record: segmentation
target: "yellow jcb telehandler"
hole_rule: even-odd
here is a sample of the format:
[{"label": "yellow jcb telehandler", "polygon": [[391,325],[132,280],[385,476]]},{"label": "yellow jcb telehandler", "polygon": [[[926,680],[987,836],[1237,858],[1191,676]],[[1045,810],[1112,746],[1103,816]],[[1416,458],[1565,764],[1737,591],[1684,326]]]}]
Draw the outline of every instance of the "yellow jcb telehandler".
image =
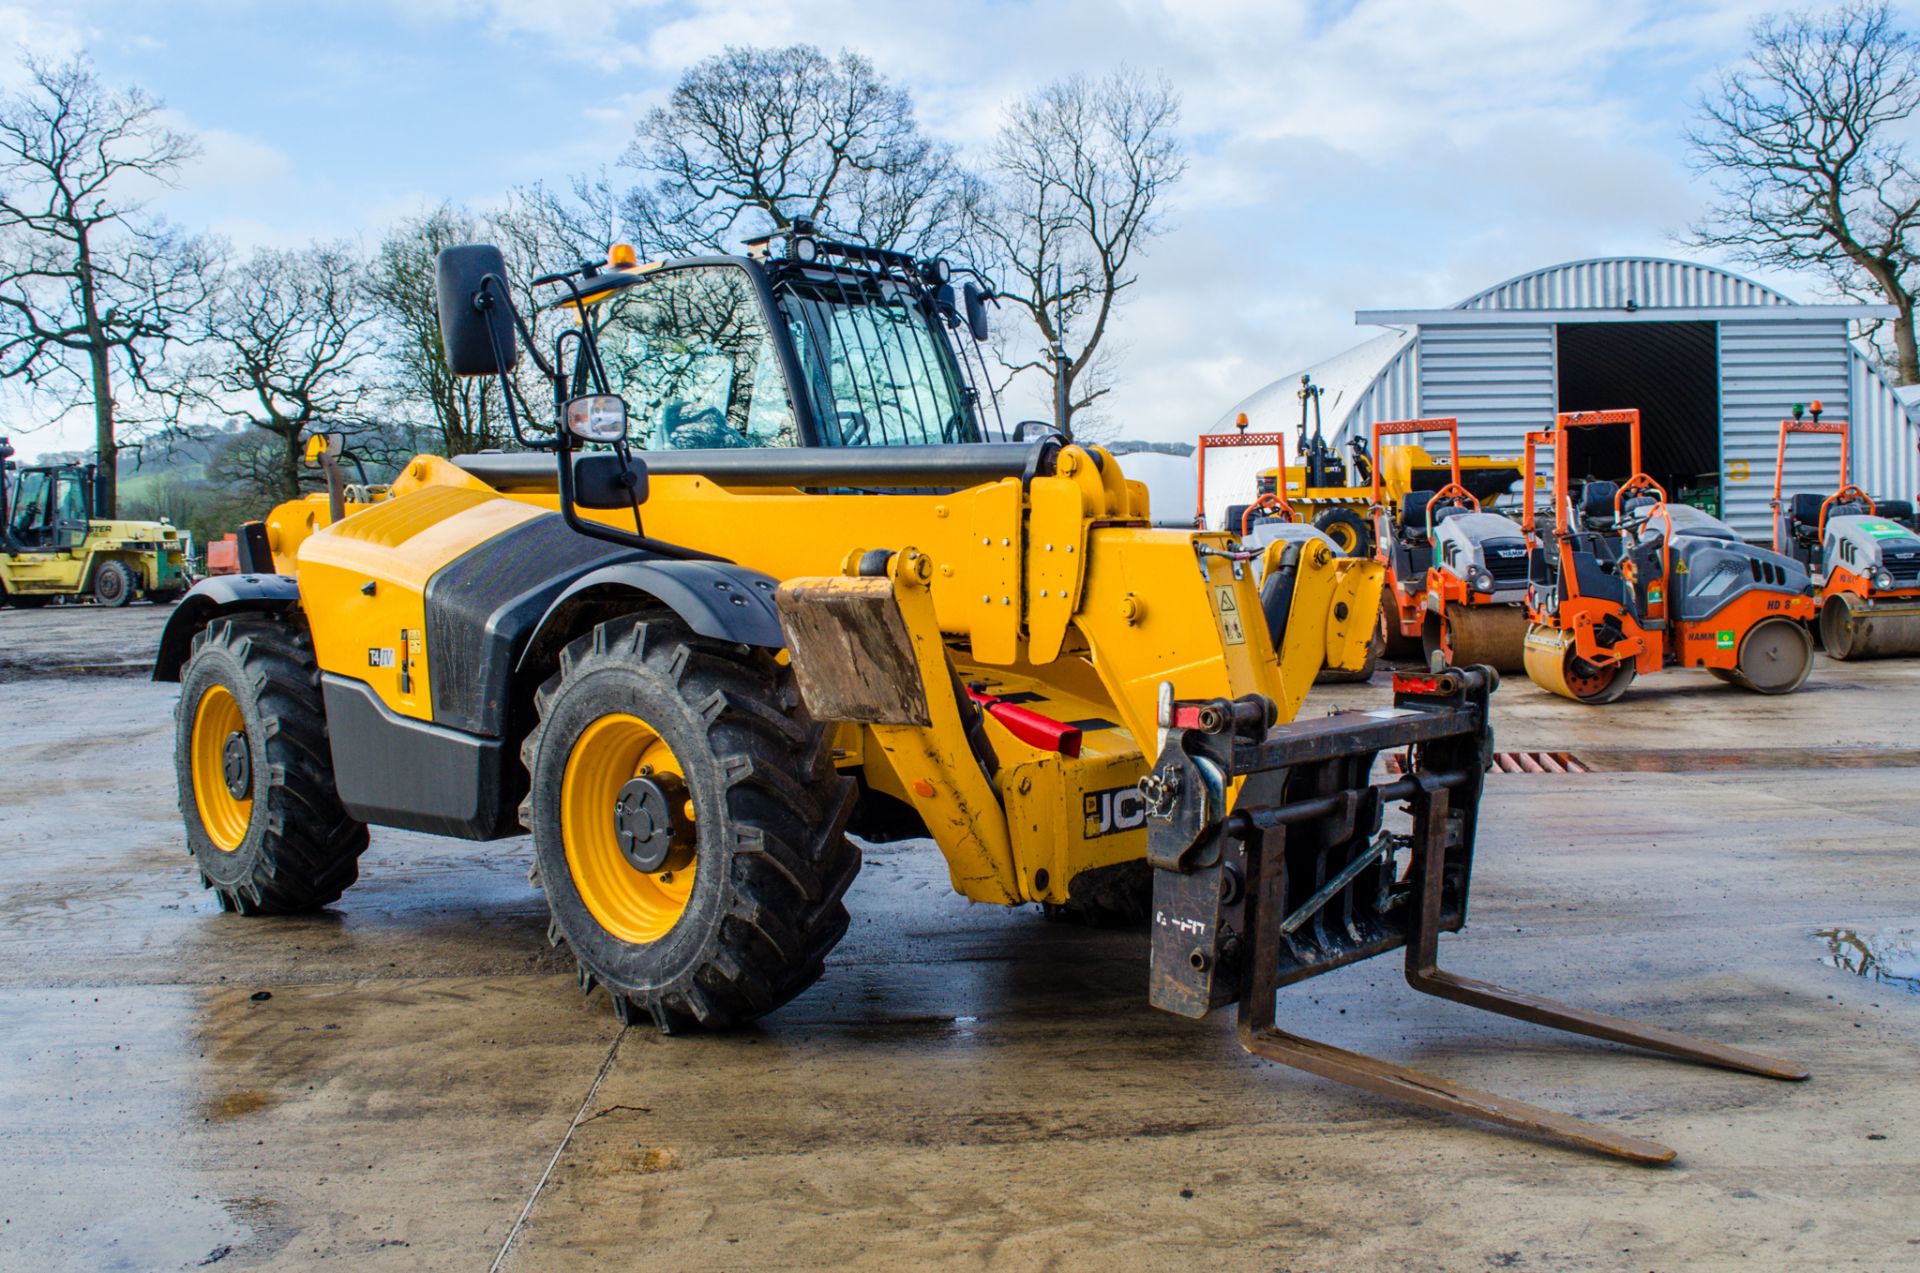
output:
[{"label": "yellow jcb telehandler", "polygon": [[[163,637],[155,675],[180,682],[176,760],[186,837],[201,873],[228,909],[250,914],[308,910],[341,897],[374,823],[481,840],[530,833],[554,941],[570,948],[584,989],[604,987],[623,1023],[721,1027],[774,1011],[814,982],[848,922],[842,899],[861,862],[855,841],[930,837],[966,899],[1152,922],[1150,1002],[1191,1018],[1237,1002],[1243,1045],[1262,1056],[1405,1099],[1648,1162],[1671,1157],[1665,1146],[1291,1036],[1275,1023],[1278,987],[1404,946],[1414,987],[1547,1024],[1774,1077],[1802,1077],[1793,1066],[1455,977],[1433,966],[1439,932],[1464,926],[1494,677],[1477,668],[1400,679],[1392,707],[1296,721],[1332,633],[1362,649],[1377,624],[1377,584],[1320,540],[1269,544],[1260,583],[1236,534],[1152,528],[1143,490],[1106,451],[1058,437],[992,442],[992,401],[966,373],[986,332],[982,292],[938,262],[821,239],[803,225],[732,256],[637,264],[630,250],[538,280],[578,322],[543,349],[513,309],[502,254],[482,244],[449,249],[438,260],[438,301],[449,366],[459,376],[496,377],[524,452],[417,459],[366,504],[302,501],[244,535],[253,571],[210,580],[185,599]],[[552,386],[546,427],[507,376],[523,349]],[[1371,780],[1380,753],[1403,753],[1403,776]]]}]

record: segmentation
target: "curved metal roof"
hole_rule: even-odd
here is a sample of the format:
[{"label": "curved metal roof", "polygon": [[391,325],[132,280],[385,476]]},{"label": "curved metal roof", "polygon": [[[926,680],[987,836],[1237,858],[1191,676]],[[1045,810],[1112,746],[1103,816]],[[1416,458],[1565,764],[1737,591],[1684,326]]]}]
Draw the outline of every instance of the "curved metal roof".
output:
[{"label": "curved metal roof", "polygon": [[1719,268],[1686,261],[1649,257],[1607,257],[1570,262],[1523,273],[1467,298],[1452,308],[1463,310],[1499,310],[1587,308],[1620,309],[1631,303],[1640,308],[1711,307],[1797,304],[1791,298],[1752,280]]},{"label": "curved metal roof", "polygon": [[[1449,307],[1454,310],[1598,309],[1618,312],[1631,300],[1638,310],[1742,306],[1800,306],[1791,297],[1727,270],[1692,262],[1644,256],[1592,258],[1545,267],[1514,276]],[[1340,436],[1353,423],[1363,428],[1371,422],[1372,388],[1386,379],[1412,378],[1414,359],[1409,355],[1412,333],[1400,329],[1370,340],[1305,370],[1330,391],[1323,400],[1329,436]],[[1223,413],[1215,429],[1226,428],[1243,411],[1259,429],[1290,429],[1297,419],[1297,389],[1300,372],[1270,382]],[[1418,414],[1412,389],[1392,395],[1391,411]]]}]

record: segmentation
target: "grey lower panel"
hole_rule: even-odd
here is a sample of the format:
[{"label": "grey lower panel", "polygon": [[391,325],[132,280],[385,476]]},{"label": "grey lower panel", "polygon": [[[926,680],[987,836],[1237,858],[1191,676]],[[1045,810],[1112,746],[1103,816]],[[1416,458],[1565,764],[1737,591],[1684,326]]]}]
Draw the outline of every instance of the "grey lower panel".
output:
[{"label": "grey lower panel", "polygon": [[402,717],[390,711],[367,684],[334,675],[322,675],[322,685],[336,784],[342,802],[351,816],[369,823],[475,840],[494,839],[521,833],[514,811],[520,792],[509,784],[506,743]]}]

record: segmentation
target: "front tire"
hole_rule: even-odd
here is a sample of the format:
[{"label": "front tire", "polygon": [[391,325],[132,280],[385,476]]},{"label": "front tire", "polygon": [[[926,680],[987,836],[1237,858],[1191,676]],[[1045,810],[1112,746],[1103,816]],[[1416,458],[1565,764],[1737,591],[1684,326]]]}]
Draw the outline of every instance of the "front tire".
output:
[{"label": "front tire", "polygon": [[565,941],[578,962],[582,990],[605,985],[623,1025],[648,1017],[666,1031],[691,1023],[720,1028],[771,1012],[812,985],[849,922],[842,899],[861,862],[844,829],[856,789],[832,770],[829,733],[808,718],[790,675],[768,652],[698,637],[670,615],[613,619],[566,647],[559,671],[537,693],[538,722],[522,749],[531,784],[521,819],[533,835],[539,874],[551,911],[550,940]]},{"label": "front tire", "polygon": [[1370,682],[1386,649],[1384,630],[1379,624],[1375,626],[1362,666],[1358,669],[1350,670],[1323,666],[1314,679],[1316,684],[1353,684]]},{"label": "front tire", "polygon": [[135,596],[138,588],[138,576],[126,563],[116,560],[109,560],[100,563],[95,569],[92,590],[94,600],[101,606],[117,608],[127,605]]},{"label": "front tire", "polygon": [[181,678],[182,692],[176,712],[176,761],[182,817],[203,884],[217,892],[222,910],[251,915],[307,912],[336,901],[357,877],[357,863],[368,842],[367,827],[347,815],[335,790],[317,667],[309,635],[296,621],[253,617],[217,620],[197,635]]}]

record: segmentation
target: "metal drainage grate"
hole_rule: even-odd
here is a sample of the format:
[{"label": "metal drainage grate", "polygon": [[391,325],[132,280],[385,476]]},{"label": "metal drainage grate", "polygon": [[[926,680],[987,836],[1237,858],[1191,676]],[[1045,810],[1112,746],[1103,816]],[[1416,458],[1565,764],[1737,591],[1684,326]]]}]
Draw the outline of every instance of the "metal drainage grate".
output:
[{"label": "metal drainage grate", "polygon": [[[1579,774],[1592,772],[1589,766],[1569,752],[1501,752],[1494,755],[1492,768],[1493,772],[1541,774]],[[1396,754],[1386,758],[1387,773],[1392,774],[1404,773],[1404,759]]]}]

